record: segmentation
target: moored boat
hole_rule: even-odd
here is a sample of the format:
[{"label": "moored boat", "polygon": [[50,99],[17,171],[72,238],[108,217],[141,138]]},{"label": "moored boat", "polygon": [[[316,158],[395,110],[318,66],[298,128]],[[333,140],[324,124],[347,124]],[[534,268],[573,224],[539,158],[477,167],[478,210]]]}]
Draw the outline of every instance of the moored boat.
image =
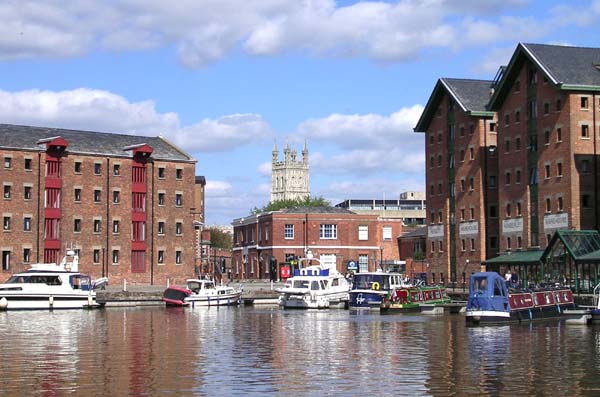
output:
[{"label": "moored boat", "polygon": [[[304,309],[322,309],[335,307],[342,308],[348,306],[350,284],[345,277],[334,269],[324,268],[319,260],[315,258],[300,258],[299,263],[300,269],[296,269],[293,276],[286,281],[283,287],[277,290],[280,294],[278,302],[281,307],[291,309],[291,308]],[[311,263],[314,261],[318,264],[303,267],[305,262]]]},{"label": "moored boat", "polygon": [[391,291],[387,297],[385,297],[380,307],[382,313],[405,312],[418,312],[443,305],[451,302],[451,299],[447,296],[445,288],[440,286],[407,286],[400,288],[396,288]]},{"label": "moored boat", "polygon": [[96,300],[95,288],[104,286],[107,280],[104,278],[92,283],[91,276],[78,272],[79,260],[78,255],[70,249],[59,264],[33,264],[27,271],[14,274],[4,283],[0,285],[0,310],[71,309],[94,308],[101,306]]},{"label": "moored boat", "polygon": [[510,322],[528,322],[534,320],[567,317],[568,310],[575,308],[574,298],[571,290],[567,287],[543,288],[528,290],[509,290],[505,279],[495,272],[478,272],[471,276],[469,286],[469,296],[466,309],[466,321],[468,325],[487,324],[500,324]]},{"label": "moored boat", "polygon": [[403,275],[399,273],[387,272],[366,272],[364,273],[358,273],[353,276],[352,285],[349,295],[350,296],[349,305],[349,309],[375,309],[379,311],[384,298],[394,289],[405,287],[406,283]]},{"label": "moored boat", "polygon": [[186,287],[171,286],[166,289],[163,294],[163,301],[169,306],[230,306],[239,305],[241,300],[242,290],[230,286],[216,285],[213,279],[205,278],[207,279],[188,279],[186,282]]}]

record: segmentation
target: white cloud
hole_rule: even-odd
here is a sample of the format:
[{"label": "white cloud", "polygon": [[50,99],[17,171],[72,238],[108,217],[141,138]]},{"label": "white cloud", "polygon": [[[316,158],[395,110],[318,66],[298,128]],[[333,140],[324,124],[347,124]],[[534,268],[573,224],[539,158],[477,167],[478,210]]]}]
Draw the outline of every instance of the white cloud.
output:
[{"label": "white cloud", "polygon": [[493,76],[498,70],[500,66],[508,65],[509,61],[515,50],[515,45],[510,47],[498,48],[493,48],[485,54],[483,58],[476,62],[472,69],[476,72],[484,73],[489,76]]},{"label": "white cloud", "polygon": [[264,162],[257,167],[257,172],[262,176],[271,178],[272,167],[272,163],[270,162]]},{"label": "white cloud", "polygon": [[415,105],[411,107],[403,108],[387,116],[376,114],[353,115],[333,114],[324,118],[307,120],[298,126],[297,133],[310,141],[310,147],[318,147],[322,145],[340,148],[343,150],[330,155],[323,151],[310,152],[310,169],[323,174],[368,176],[384,172],[395,172],[407,175],[424,173],[425,157],[423,150],[423,134],[418,134],[412,131],[423,111],[423,106]]},{"label": "white cloud", "polygon": [[420,143],[422,138],[413,132],[413,128],[416,124],[424,108],[420,105],[415,105],[411,107],[403,108],[387,116],[376,114],[353,115],[333,114],[325,118],[308,120],[300,124],[297,132],[311,141],[325,141],[345,149],[366,149],[373,148],[386,149],[393,145],[412,145]]},{"label": "white cloud", "polygon": [[[190,67],[199,67],[219,60],[234,51],[242,50],[255,55],[273,55],[286,51],[305,51],[320,56],[365,57],[381,62],[393,62],[411,59],[427,48],[457,48],[474,45],[479,46],[496,41],[540,37],[556,19],[552,17],[531,19],[495,17],[500,11],[517,12],[528,2],[524,0],[501,1],[441,0],[358,1],[352,4],[340,5],[334,0],[272,0],[250,1],[228,0],[180,0],[174,3],[161,0],[125,0],[110,2],[46,0],[6,0],[0,6],[0,16],[4,22],[0,28],[0,59],[77,56],[99,49],[119,51],[128,50],[144,50],[162,47],[175,47],[182,63]],[[590,14],[580,9],[567,15],[586,15],[585,23],[591,23],[589,16],[600,8],[597,1],[590,6]],[[582,24],[581,19],[569,18],[563,23]]]},{"label": "white cloud", "polygon": [[56,92],[52,91],[26,90],[14,93],[0,90],[0,119],[5,123],[46,126],[150,136],[162,135],[189,153],[225,151],[267,138],[273,133],[270,126],[259,114],[235,114],[213,119],[206,119],[189,126],[181,126],[177,113],[158,113],[153,101],[130,102],[122,96],[106,91],[82,88],[73,90]]},{"label": "white cloud", "polygon": [[230,194],[233,190],[233,186],[229,182],[223,181],[218,181],[207,179],[205,189],[205,194],[207,198],[222,198]]}]

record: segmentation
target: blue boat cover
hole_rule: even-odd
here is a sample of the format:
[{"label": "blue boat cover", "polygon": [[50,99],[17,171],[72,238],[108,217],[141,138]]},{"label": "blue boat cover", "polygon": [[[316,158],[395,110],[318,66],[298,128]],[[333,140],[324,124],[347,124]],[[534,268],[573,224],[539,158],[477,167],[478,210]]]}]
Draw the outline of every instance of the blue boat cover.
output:
[{"label": "blue boat cover", "polygon": [[505,279],[495,272],[479,272],[471,275],[469,285],[469,298],[467,304],[467,310],[501,311],[506,312],[510,311],[508,300],[508,291]]}]

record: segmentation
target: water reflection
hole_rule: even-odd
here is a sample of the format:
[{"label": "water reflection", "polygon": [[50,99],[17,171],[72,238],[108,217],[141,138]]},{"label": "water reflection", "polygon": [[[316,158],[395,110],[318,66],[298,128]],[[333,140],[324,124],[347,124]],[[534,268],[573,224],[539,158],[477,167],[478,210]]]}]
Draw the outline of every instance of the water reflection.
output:
[{"label": "water reflection", "polygon": [[0,313],[1,362],[0,395],[31,395],[54,396],[71,394],[156,396],[163,395],[257,395],[272,394],[292,396],[317,395],[507,395],[593,395],[600,387],[596,371],[599,365],[600,327],[567,326],[563,323],[466,328],[462,316],[381,315],[340,310],[320,311],[282,311],[275,307],[205,308],[201,307],[190,309],[153,307],[81,311]]}]

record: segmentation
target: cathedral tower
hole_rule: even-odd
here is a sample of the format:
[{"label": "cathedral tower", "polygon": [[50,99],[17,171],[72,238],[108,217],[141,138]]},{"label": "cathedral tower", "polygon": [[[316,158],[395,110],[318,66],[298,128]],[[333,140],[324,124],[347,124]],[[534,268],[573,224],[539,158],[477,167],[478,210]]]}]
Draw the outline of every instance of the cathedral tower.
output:
[{"label": "cathedral tower", "polygon": [[275,201],[300,198],[302,199],[310,196],[309,179],[308,150],[305,142],[302,152],[302,160],[297,160],[297,151],[294,149],[290,149],[286,141],[283,161],[279,161],[279,155],[276,143],[274,145],[272,153],[272,179],[271,202]]}]

